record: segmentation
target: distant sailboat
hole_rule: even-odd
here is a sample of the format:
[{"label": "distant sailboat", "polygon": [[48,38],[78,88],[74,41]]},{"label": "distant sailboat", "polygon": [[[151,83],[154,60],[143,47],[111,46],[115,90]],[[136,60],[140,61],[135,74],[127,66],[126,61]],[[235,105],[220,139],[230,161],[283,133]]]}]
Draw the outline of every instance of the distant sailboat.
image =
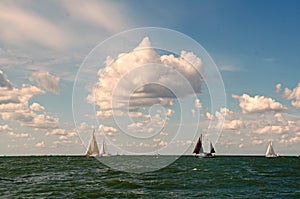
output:
[{"label": "distant sailboat", "polygon": [[100,153],[100,156],[103,157],[110,156],[110,153],[108,153],[105,141],[104,137],[103,140],[103,141]]},{"label": "distant sailboat", "polygon": [[99,150],[98,145],[96,140],[95,131],[94,129],[93,134],[89,143],[88,148],[85,154],[88,157],[95,157],[99,156]]},{"label": "distant sailboat", "polygon": [[272,145],[272,142],[270,142],[267,148],[266,155],[264,156],[269,157],[278,157],[278,155],[276,154]]},{"label": "distant sailboat", "polygon": [[210,151],[209,153],[205,152],[204,152],[202,144],[202,134],[201,134],[193,151],[193,153],[194,153],[196,157],[203,158],[211,158],[215,157],[215,150],[211,142],[210,143]]}]

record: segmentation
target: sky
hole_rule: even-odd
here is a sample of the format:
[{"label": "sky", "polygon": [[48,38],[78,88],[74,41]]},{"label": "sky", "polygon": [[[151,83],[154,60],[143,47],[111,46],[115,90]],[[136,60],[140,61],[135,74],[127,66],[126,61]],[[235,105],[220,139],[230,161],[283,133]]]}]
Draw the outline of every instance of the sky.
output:
[{"label": "sky", "polygon": [[[83,154],[94,127],[100,141],[104,134],[112,153],[122,150],[126,152],[151,153],[158,150],[163,154],[191,153],[195,142],[200,134],[206,134],[206,141],[213,141],[218,154],[264,154],[269,142],[272,141],[276,152],[280,154],[300,155],[300,63],[299,59],[300,39],[299,2],[295,0],[286,2],[281,0],[263,1],[254,0],[198,1],[152,1],[148,0],[117,1],[36,1],[2,0],[0,6],[0,155]],[[205,58],[193,51],[188,51],[183,44],[182,51],[175,55],[166,51],[158,51],[154,47],[163,43],[146,32],[136,37],[126,40],[120,36],[120,32],[143,27],[158,27],[177,31],[184,34],[202,46],[214,62],[224,83],[227,106],[212,108],[208,82],[197,76],[198,72],[207,67]],[[124,97],[129,97],[129,119],[124,116]],[[161,80],[167,86],[149,85],[141,85],[147,81]],[[217,139],[210,139],[208,129],[221,132]],[[87,58],[91,51],[97,52],[107,45],[105,55],[94,53],[92,58]],[[187,78],[194,92],[192,97],[189,89],[181,86]],[[89,114],[83,115],[86,106],[95,108],[94,115]],[[111,97],[116,101],[116,118],[112,118],[113,111]],[[123,95],[128,87],[136,89],[131,96]],[[137,66],[153,63],[153,69],[139,68]],[[126,132],[142,139],[132,140],[125,136]],[[81,99],[72,99],[76,93],[80,87]],[[180,123],[183,127],[179,136],[175,136]],[[180,99],[176,99],[170,90],[177,91]],[[118,124],[114,123],[119,117],[122,121]],[[119,34],[114,42],[112,36]],[[116,86],[116,95],[111,94]],[[180,80],[182,74],[185,79]],[[95,64],[93,68],[88,65]]]}]

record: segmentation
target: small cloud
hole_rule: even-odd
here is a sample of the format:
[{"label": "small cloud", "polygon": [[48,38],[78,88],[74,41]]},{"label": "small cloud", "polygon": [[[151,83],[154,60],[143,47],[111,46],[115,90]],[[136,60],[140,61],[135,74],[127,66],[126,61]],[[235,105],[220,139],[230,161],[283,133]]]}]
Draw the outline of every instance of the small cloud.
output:
[{"label": "small cloud", "polygon": [[196,111],[193,109],[191,109],[191,111],[194,118],[196,115]]},{"label": "small cloud", "polygon": [[45,146],[45,145],[44,141],[42,141],[38,143],[34,146],[41,148],[44,148]]},{"label": "small cloud", "polygon": [[55,128],[57,129],[53,129],[53,130],[46,133],[46,136],[53,135],[66,135],[66,131],[67,130],[63,129]]},{"label": "small cloud", "polygon": [[276,86],[276,93],[279,93],[281,90],[281,86],[282,86],[279,82]]},{"label": "small cloud", "polygon": [[200,99],[195,99],[195,107],[199,109],[203,109],[201,108],[203,107],[201,102]]},{"label": "small cloud", "polygon": [[268,58],[263,58],[263,61],[268,62],[275,62],[277,60],[275,58],[267,57]]},{"label": "small cloud", "polygon": [[29,138],[30,136],[30,134],[26,133],[18,133],[10,132],[7,134],[11,137],[18,138]]},{"label": "small cloud", "polygon": [[11,128],[6,124],[7,125],[0,125],[0,131],[11,130],[13,129]]},{"label": "small cloud", "polygon": [[168,144],[168,143],[164,141],[160,141],[159,144],[159,146],[167,146]]},{"label": "small cloud", "polygon": [[34,102],[30,107],[31,110],[36,111],[45,111],[45,108],[39,104]]},{"label": "small cloud", "polygon": [[226,66],[221,66],[218,68],[222,71],[230,71],[230,72],[234,71],[238,71],[241,69],[237,67],[232,65],[224,65]]},{"label": "small cloud", "polygon": [[253,139],[252,144],[256,145],[260,145],[264,143],[263,140],[254,140]]}]

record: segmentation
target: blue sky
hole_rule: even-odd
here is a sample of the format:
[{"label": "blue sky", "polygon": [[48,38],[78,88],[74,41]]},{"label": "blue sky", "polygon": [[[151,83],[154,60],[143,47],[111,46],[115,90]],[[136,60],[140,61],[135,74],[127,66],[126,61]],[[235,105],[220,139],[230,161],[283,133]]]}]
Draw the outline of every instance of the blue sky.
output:
[{"label": "blue sky", "polygon": [[[227,98],[227,115],[222,135],[216,145],[217,151],[224,154],[263,154],[269,141],[273,141],[276,152],[284,154],[299,154],[300,132],[300,96],[299,76],[300,28],[298,7],[300,3],[296,0],[285,2],[281,0],[265,1],[254,0],[249,1],[228,0],[224,1],[79,1],[0,1],[0,70],[4,72],[0,76],[1,89],[0,100],[0,154],[5,155],[28,154],[83,154],[85,149],[76,133],[80,126],[80,131],[89,133],[94,126],[87,124],[74,125],[72,111],[72,91],[76,74],[85,57],[98,44],[113,35],[129,29],[143,27],[159,27],[172,29],[184,33],[202,45],[210,55],[220,70],[226,90]],[[207,89],[203,83],[203,92],[198,95],[202,105],[200,112],[202,117],[200,126],[205,129],[209,120],[217,121],[222,109],[218,113],[210,112]],[[188,145],[194,141],[188,135],[182,144]],[[112,132],[108,124],[102,130]],[[161,140],[161,147],[168,143]],[[211,114],[210,120],[206,113]]]}]

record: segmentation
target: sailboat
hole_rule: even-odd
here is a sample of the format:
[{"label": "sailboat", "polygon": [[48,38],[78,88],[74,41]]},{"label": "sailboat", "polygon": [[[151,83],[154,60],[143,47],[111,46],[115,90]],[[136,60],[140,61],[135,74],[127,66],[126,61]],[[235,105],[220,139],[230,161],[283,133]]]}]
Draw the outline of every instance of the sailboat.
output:
[{"label": "sailboat", "polygon": [[204,152],[202,144],[202,133],[198,139],[197,144],[196,144],[194,149],[193,152],[195,155],[195,157],[204,158],[214,158],[215,156],[215,150],[211,142],[210,143],[210,151],[209,153],[205,152]]},{"label": "sailboat", "polygon": [[102,146],[100,152],[100,156],[103,157],[110,156],[110,153],[108,153],[105,141],[104,137],[103,140]]},{"label": "sailboat", "polygon": [[278,157],[278,155],[276,154],[272,145],[272,142],[270,142],[267,148],[266,155],[265,156],[269,158],[270,157]]},{"label": "sailboat", "polygon": [[88,157],[95,157],[99,156],[99,150],[95,134],[95,130],[94,129],[93,134],[90,140],[87,150],[85,154]]}]

